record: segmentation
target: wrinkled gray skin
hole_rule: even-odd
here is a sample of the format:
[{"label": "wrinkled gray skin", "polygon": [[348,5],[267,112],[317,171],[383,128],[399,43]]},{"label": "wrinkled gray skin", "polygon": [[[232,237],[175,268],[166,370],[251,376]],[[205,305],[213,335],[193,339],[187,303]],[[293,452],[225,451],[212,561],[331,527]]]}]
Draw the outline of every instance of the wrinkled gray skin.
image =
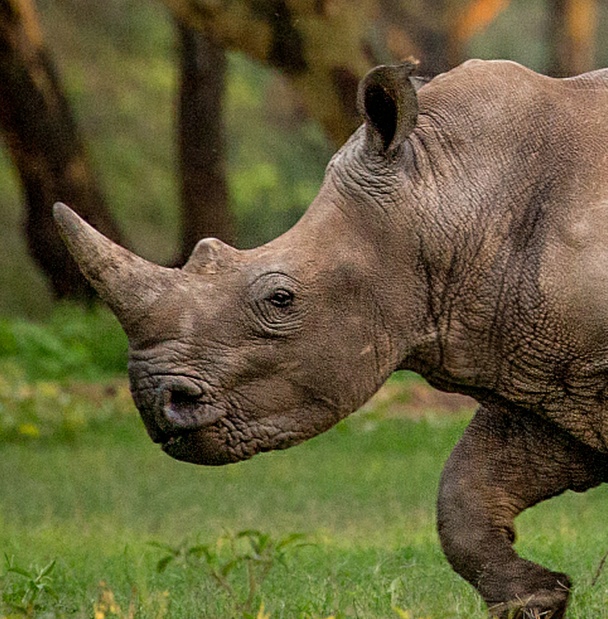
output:
[{"label": "wrinkled gray skin", "polygon": [[396,368],[417,370],[438,388],[473,395],[482,405],[446,465],[440,488],[438,522],[442,546],[453,567],[479,590],[494,617],[564,617],[570,586],[568,577],[520,558],[513,549],[513,518],[529,506],[570,489],[581,492],[608,479],[608,70],[561,81],[540,76],[514,63],[472,61],[434,79],[416,94],[408,65],[376,68],[360,85],[359,101],[366,123],[332,159],[317,198],[296,226],[269,244],[243,252],[212,239],[202,240],[183,270],[157,267],[110,243],[61,204],[55,210],[60,229],[82,270],[115,312],[129,336],[131,391],[150,435],[170,456],[193,463],[218,465],[246,459],[259,452],[289,447],[324,431],[364,403]]}]

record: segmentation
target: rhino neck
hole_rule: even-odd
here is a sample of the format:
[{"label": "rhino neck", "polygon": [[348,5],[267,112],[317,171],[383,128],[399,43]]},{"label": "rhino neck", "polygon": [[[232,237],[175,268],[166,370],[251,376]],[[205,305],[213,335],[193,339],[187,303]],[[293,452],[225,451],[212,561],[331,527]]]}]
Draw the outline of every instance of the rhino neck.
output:
[{"label": "rhino neck", "polygon": [[[535,406],[543,394],[553,367],[540,367],[540,353],[530,342],[539,341],[539,327],[557,319],[541,283],[547,268],[545,253],[551,237],[551,222],[557,215],[556,204],[564,203],[565,182],[557,165],[563,145],[549,140],[532,144],[529,137],[509,123],[484,133],[483,125],[489,122],[480,110],[474,123],[423,114],[411,141],[416,162],[408,175],[408,192],[417,203],[416,211],[422,222],[420,226],[419,267],[427,279],[429,329],[426,345],[402,365],[418,371],[439,388],[466,393],[480,399],[499,396],[526,406]],[[535,165],[530,164],[528,152],[535,152]]]},{"label": "rhino neck", "polygon": [[[329,174],[316,202],[310,207],[298,224],[279,240],[292,247],[309,247],[303,252],[310,256],[321,256],[325,266],[315,266],[321,271],[341,264],[346,267],[352,266],[359,276],[362,294],[368,298],[368,312],[365,317],[374,349],[374,364],[373,377],[362,391],[366,392],[359,405],[377,389],[392,372],[422,357],[436,357],[438,348],[436,325],[430,310],[433,304],[426,269],[420,268],[424,248],[417,232],[422,220],[416,210],[415,201],[407,193],[409,189],[403,168],[396,167],[389,170],[361,170],[354,151],[348,151],[332,164],[339,168],[341,174]],[[433,285],[439,285],[439,278],[433,278]]]},{"label": "rhino neck", "polygon": [[[341,265],[353,268],[361,278],[360,287],[370,299],[367,321],[373,334],[375,364],[373,384],[365,387],[368,397],[395,369],[409,369],[419,372],[444,389],[470,392],[482,386],[485,372],[491,372],[489,344],[475,335],[487,331],[486,317],[495,313],[496,301],[493,288],[475,297],[475,292],[485,286],[483,262],[492,263],[495,250],[489,234],[479,237],[478,205],[468,204],[459,184],[425,173],[425,163],[415,149],[420,140],[413,139],[393,166],[366,161],[356,134],[347,148],[338,153],[330,165],[324,185],[318,197],[298,223],[285,234],[269,244],[269,248],[299,253],[311,262],[310,268],[322,273]],[[449,196],[448,201],[434,199],[436,195]]]},{"label": "rhino neck", "polygon": [[485,146],[478,144],[457,154],[445,145],[452,140],[459,145],[464,141],[463,128],[456,128],[448,136],[433,118],[424,116],[411,138],[412,160],[404,176],[403,189],[405,210],[410,220],[409,226],[417,226],[416,271],[424,282],[425,300],[425,319],[400,367],[417,371],[439,389],[469,394],[481,400],[495,388],[500,369],[499,364],[505,308],[513,301],[513,287],[510,282],[520,279],[519,274],[526,265],[513,251],[512,230],[525,223],[524,208],[505,201],[504,193],[510,190],[500,182],[500,159],[491,157],[491,148],[486,153],[487,168],[480,169],[474,150]]}]

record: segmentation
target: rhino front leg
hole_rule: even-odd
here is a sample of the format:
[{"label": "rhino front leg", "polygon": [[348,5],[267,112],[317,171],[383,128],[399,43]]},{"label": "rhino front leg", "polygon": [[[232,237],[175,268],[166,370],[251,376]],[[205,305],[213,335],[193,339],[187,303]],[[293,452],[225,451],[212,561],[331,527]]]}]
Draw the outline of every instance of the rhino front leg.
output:
[{"label": "rhino front leg", "polygon": [[550,422],[525,410],[492,405],[480,408],[447,462],[441,481],[438,508],[438,529],[444,551],[454,569],[478,590],[488,605],[491,617],[502,619],[545,618],[559,619],[565,616],[571,582],[566,574],[550,571],[517,555],[512,546],[515,539],[514,518],[526,508],[569,489],[582,491],[607,480],[607,457],[587,447]]}]

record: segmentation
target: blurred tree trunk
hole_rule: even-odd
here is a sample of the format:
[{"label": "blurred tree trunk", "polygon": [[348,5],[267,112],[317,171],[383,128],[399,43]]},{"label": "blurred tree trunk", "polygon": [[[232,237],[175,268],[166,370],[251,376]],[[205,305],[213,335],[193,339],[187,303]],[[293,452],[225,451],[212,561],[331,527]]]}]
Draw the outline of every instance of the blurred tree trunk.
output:
[{"label": "blurred tree trunk", "polygon": [[547,7],[549,54],[549,74],[558,77],[563,77],[575,75],[594,69],[596,33],[598,17],[598,0],[549,0]]},{"label": "blurred tree trunk", "polygon": [[509,4],[509,0],[429,0],[423,3],[409,0],[379,0],[383,18],[385,22],[389,50],[397,59],[411,54],[420,60],[419,72],[423,75],[433,76],[457,66],[466,59],[466,46],[471,37],[486,28]]},{"label": "blurred tree trunk", "polygon": [[163,0],[175,16],[183,23],[204,33],[213,41],[224,48],[243,52],[251,58],[280,70],[287,75],[308,109],[309,114],[320,122],[326,133],[337,144],[343,143],[360,123],[355,102],[358,82],[372,65],[391,59],[383,47],[383,37],[373,37],[377,10],[377,0],[362,0],[355,2],[344,0],[246,0],[226,2],[214,0]]},{"label": "blurred tree trunk", "polygon": [[442,26],[442,16],[450,0],[430,0],[424,4],[408,2],[403,0],[380,0],[381,17],[385,24],[388,46],[392,55],[398,58],[410,55],[420,60],[419,70],[422,75],[432,76],[447,70],[460,62],[461,54],[451,42],[448,30]]},{"label": "blurred tree trunk", "polygon": [[319,121],[328,137],[337,145],[341,145],[361,123],[356,107],[356,94],[359,81],[371,67],[377,64],[395,62],[413,55],[421,60],[421,72],[432,75],[449,69],[463,61],[466,41],[472,34],[486,26],[508,4],[508,0],[429,0],[421,3],[404,0],[328,0],[163,0],[176,17],[185,24],[204,33],[217,44],[227,49],[239,51],[262,63],[280,70],[287,76],[312,117]]},{"label": "blurred tree trunk", "polygon": [[178,23],[181,47],[181,77],[178,110],[178,139],[179,165],[181,180],[181,234],[180,261],[185,262],[198,240],[209,235],[230,243],[234,241],[234,221],[230,210],[225,163],[225,131],[222,112],[225,91],[226,59],[224,49],[213,43],[206,35]]},{"label": "blurred tree trunk", "polygon": [[0,128],[20,177],[26,206],[26,231],[28,247],[33,258],[46,274],[56,297],[86,299],[91,298],[93,293],[69,255],[57,232],[52,219],[52,205],[57,200],[66,201],[101,231],[118,240],[118,231],[107,209],[92,172],[73,118],[50,57],[44,45],[35,9],[31,0],[0,0]]}]

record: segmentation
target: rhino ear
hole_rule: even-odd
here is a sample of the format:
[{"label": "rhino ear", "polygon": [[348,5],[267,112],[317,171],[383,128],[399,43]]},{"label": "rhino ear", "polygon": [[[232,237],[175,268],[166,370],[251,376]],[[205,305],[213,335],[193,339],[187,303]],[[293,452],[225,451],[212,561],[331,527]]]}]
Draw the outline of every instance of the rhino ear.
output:
[{"label": "rhino ear", "polygon": [[416,67],[415,63],[408,62],[398,65],[380,66],[370,71],[360,83],[358,93],[358,108],[366,120],[367,132],[367,141],[371,148],[377,152],[388,154],[397,150],[416,125],[418,113],[418,104],[415,85],[410,78]]}]

